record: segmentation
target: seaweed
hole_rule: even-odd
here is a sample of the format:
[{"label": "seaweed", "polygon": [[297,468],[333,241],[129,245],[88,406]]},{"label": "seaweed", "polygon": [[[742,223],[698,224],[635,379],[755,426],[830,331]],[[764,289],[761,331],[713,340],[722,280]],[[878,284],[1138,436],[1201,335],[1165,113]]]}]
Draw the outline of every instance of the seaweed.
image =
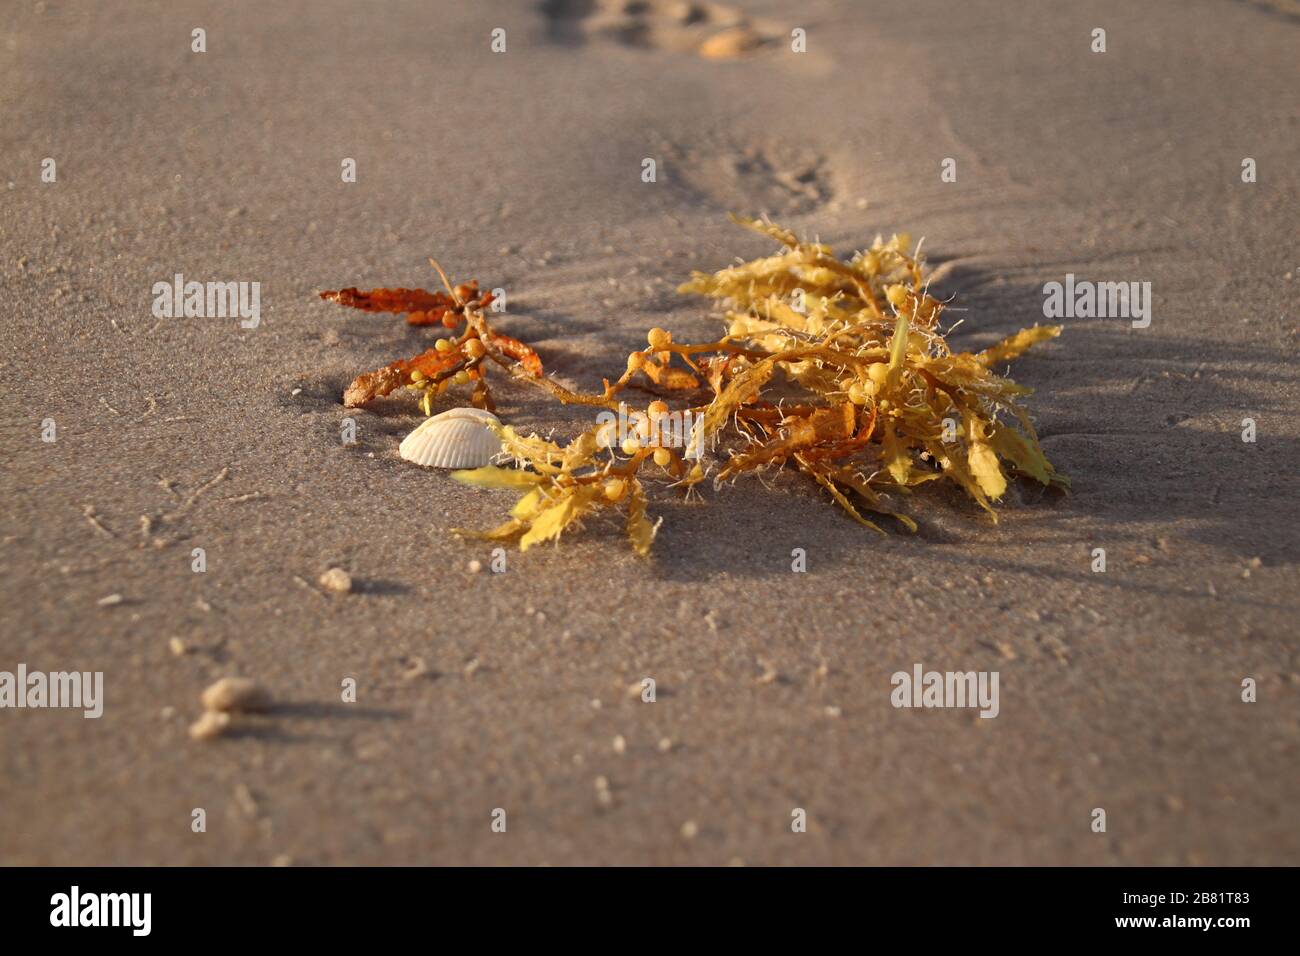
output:
[{"label": "seaweed", "polygon": [[[633,414],[630,434],[616,436],[609,421],[583,432],[565,445],[498,426],[506,465],[455,472],[452,477],[469,486],[523,491],[506,522],[486,532],[458,530],[461,535],[518,541],[521,550],[556,539],[594,513],[621,511],[628,539],[638,554],[649,554],[659,525],[649,517],[649,485],[659,483],[688,496],[709,478],[716,483],[791,467],[809,476],[856,522],[884,534],[878,519],[915,533],[914,489],[933,480],[954,482],[996,522],[995,504],[1006,492],[1009,477],[1022,477],[1048,487],[1067,488],[1070,482],[1047,461],[1021,400],[1032,391],[993,371],[1034,345],[1059,335],[1060,326],[1033,326],[977,353],[951,351],[940,323],[946,304],[929,294],[920,253],[904,234],[877,240],[845,261],[824,244],[804,241],[772,223],[735,218],[737,223],[779,243],[778,252],[711,273],[696,272],[677,291],[714,300],[723,312],[727,334],[705,343],[680,343],[661,327],[648,330],[646,347],[628,354],[623,373],[594,394],[574,391],[549,378],[532,349],[491,329],[481,298],[451,290],[442,315],[465,320],[467,331],[450,345],[360,377],[348,391],[354,405],[404,384],[424,389],[423,410],[461,371],[480,370],[486,357],[562,403],[627,410],[618,397],[641,379],[679,404],[675,410],[661,397]],[[411,289],[327,295],[357,307],[395,311],[427,306]],[[480,373],[475,402],[487,391]]]},{"label": "seaweed", "polygon": [[544,372],[541,361],[534,349],[520,341],[490,329],[480,317],[493,300],[492,292],[479,292],[477,281],[453,286],[436,260],[429,260],[445,285],[446,292],[429,292],[423,289],[385,288],[362,291],[354,287],[319,293],[320,298],[363,311],[405,314],[408,325],[423,326],[439,324],[454,332],[464,322],[467,327],[461,335],[438,339],[433,347],[408,359],[403,359],[356,377],[343,393],[345,407],[361,407],[404,386],[421,392],[420,407],[426,416],[432,414],[432,403],[453,384],[473,384],[471,403],[491,411],[495,406],[487,381],[484,363],[489,359],[509,369],[520,368],[528,375],[539,376]]}]

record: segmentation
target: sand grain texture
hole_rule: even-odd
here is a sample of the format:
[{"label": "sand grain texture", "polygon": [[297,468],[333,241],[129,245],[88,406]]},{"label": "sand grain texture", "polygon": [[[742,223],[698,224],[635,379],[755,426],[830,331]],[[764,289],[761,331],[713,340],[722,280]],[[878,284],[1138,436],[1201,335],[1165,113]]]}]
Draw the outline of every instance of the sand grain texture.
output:
[{"label": "sand grain texture", "polygon": [[[814,0],[791,23],[788,4],[743,4],[758,23],[808,29],[806,55],[775,46],[717,62],[694,55],[678,30],[585,30],[533,3],[15,4],[0,36],[0,288],[4,468],[0,472],[0,668],[104,670],[107,704],[99,721],[71,711],[0,711],[0,864],[692,863],[1237,864],[1300,862],[1296,832],[1300,399],[1295,372],[1300,26],[1278,6],[1228,2],[835,4]],[[495,524],[509,496],[476,492],[399,460],[396,445],[420,418],[402,396],[350,414],[338,401],[352,375],[424,349],[433,332],[319,302],[321,288],[434,285],[425,257],[511,295],[502,330],[534,344],[557,376],[590,389],[656,324],[701,340],[719,328],[705,305],[672,292],[689,273],[768,250],[724,220],[726,211],[772,214],[847,251],[898,229],[919,236],[965,321],[953,341],[975,348],[1041,319],[1042,283],[1065,276],[1153,282],[1155,319],[1146,331],[1117,320],[1073,320],[1062,337],[1016,363],[1050,457],[1076,484],[1064,500],[1014,490],[996,527],[954,496],[933,494],[920,538],[870,536],[795,476],[722,490],[704,506],[664,502],[654,561],[636,560],[612,526],[510,558],[506,574],[489,573],[489,549],[456,541],[449,528]],[[928,669],[1000,671],[1001,715],[892,709],[888,676],[919,661]],[[262,282],[262,326],[246,331],[231,319],[154,319],[151,286],[173,276]],[[275,689],[276,709],[201,743],[187,737],[201,689],[233,672]],[[519,389],[502,391],[502,420],[569,435],[592,420]],[[352,593],[331,599],[315,582],[331,566],[349,570]],[[658,683],[653,705],[627,690],[648,676]],[[1094,25],[1108,28],[1109,53],[1088,52]],[[658,183],[639,180],[645,156],[661,158]],[[508,53],[488,52],[495,26],[508,28]],[[1239,702],[1242,678],[1258,680],[1259,703]],[[1240,183],[1242,157],[1258,160],[1259,182]],[[347,414],[358,422],[358,445],[338,441]],[[207,29],[208,53],[190,53],[192,27]],[[790,573],[794,547],[808,549],[808,574]],[[192,808],[208,810],[208,833],[190,832]],[[808,810],[808,833],[789,832],[794,807]],[[958,182],[939,181],[942,158],[957,158]],[[45,156],[58,160],[58,183],[39,182]],[[357,183],[339,182],[342,158],[357,159]],[[1107,574],[1088,569],[1096,546],[1108,550]],[[1243,417],[1258,421],[1255,445],[1240,442]],[[1108,833],[1088,829],[1097,806],[1108,811]],[[506,834],[489,829],[495,807],[508,811]],[[43,419],[57,421],[58,442],[40,442]]]}]

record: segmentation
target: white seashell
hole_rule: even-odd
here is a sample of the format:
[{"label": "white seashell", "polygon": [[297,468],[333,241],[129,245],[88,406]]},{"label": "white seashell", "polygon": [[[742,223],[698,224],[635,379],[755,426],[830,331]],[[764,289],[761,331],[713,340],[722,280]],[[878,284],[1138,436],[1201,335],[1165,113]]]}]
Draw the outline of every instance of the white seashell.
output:
[{"label": "white seashell", "polygon": [[487,424],[500,422],[489,412],[469,406],[452,409],[429,418],[410,433],[400,444],[399,451],[402,458],[422,466],[451,469],[474,468],[486,466],[501,449],[501,441]]}]

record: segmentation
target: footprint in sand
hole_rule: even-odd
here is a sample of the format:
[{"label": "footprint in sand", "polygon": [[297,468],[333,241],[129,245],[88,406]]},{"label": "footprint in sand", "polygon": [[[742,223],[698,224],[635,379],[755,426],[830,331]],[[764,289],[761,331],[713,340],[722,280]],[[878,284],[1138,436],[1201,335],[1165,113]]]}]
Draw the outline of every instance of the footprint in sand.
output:
[{"label": "footprint in sand", "polygon": [[551,39],[564,44],[579,44],[603,40],[634,48],[696,54],[708,59],[723,60],[750,56],[772,46],[781,33],[773,24],[749,18],[741,11],[725,5],[687,0],[544,0],[540,7],[547,18]]},{"label": "footprint in sand", "polygon": [[800,215],[819,209],[832,199],[833,192],[829,167],[824,157],[795,147],[772,144],[757,147],[732,144],[706,145],[670,146],[664,150],[666,158],[664,179],[672,185],[687,190],[694,199],[705,201],[724,211],[741,211],[779,216]]}]

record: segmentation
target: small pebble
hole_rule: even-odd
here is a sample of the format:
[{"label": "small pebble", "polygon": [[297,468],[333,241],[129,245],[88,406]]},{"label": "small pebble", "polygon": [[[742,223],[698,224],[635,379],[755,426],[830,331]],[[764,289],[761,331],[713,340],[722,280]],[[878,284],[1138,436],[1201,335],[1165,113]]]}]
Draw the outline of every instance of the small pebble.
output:
[{"label": "small pebble", "polygon": [[626,743],[625,739],[622,735],[618,735],[613,738],[612,746],[615,754],[622,754],[626,752]]},{"label": "small pebble", "polygon": [[482,563],[478,560],[471,560],[468,566],[468,570],[472,573],[479,573],[482,569]]},{"label": "small pebble", "polygon": [[319,577],[319,585],[326,590],[334,593],[345,594],[352,590],[352,580],[349,574],[345,570],[336,567],[328,570]]},{"label": "small pebble", "polygon": [[694,821],[688,820],[681,826],[681,834],[685,839],[690,840],[695,839],[699,831],[698,825]]},{"label": "small pebble", "polygon": [[667,737],[659,739],[658,746],[659,751],[665,753],[669,752],[673,746],[673,741]]},{"label": "small pebble", "polygon": [[427,674],[428,670],[427,664],[423,658],[418,656],[411,658],[401,675],[403,680],[414,680]]},{"label": "small pebble", "polygon": [[732,59],[740,57],[759,47],[762,43],[762,39],[753,29],[742,25],[723,30],[709,37],[699,47],[699,55],[707,59]]},{"label": "small pebble", "polygon": [[187,647],[181,639],[173,636],[169,641],[169,651],[175,656],[179,657],[187,654]]},{"label": "small pebble", "polygon": [[231,719],[228,713],[207,711],[189,727],[189,734],[192,739],[199,740],[206,740],[215,738],[221,735],[228,727]]},{"label": "small pebble", "polygon": [[236,787],[234,793],[234,799],[243,813],[250,818],[256,818],[258,811],[258,806],[254,797],[251,791],[245,783],[239,783]]},{"label": "small pebble", "polygon": [[122,603],[124,599],[121,594],[113,593],[98,600],[97,604],[102,607],[114,606]]},{"label": "small pebble", "polygon": [[268,709],[271,703],[270,694],[260,685],[248,678],[227,677],[219,680],[207,688],[201,695],[201,702],[208,711],[226,712],[239,711],[255,711]]}]

